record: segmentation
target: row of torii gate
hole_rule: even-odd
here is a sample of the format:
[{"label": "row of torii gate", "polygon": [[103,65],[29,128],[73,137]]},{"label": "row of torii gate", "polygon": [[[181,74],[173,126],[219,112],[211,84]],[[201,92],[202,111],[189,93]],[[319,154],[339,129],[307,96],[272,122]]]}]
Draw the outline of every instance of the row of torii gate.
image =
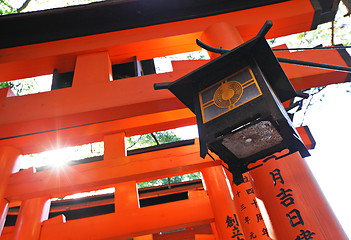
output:
[{"label": "row of torii gate", "polygon": [[[242,1],[237,3],[209,1],[191,4],[176,0],[165,3],[161,1],[150,1],[146,4],[141,1],[111,1],[70,8],[0,17],[0,22],[5,28],[0,51],[0,82],[54,73],[54,83],[59,86],[54,91],[24,96],[14,96],[10,89],[0,89],[0,225],[1,239],[246,239],[347,239],[307,166],[297,152],[278,160],[273,160],[245,175],[243,184],[237,186],[231,183],[232,175],[223,168],[221,159],[200,158],[198,140],[194,144],[127,156],[124,141],[125,137],[195,124],[195,116],[182,103],[166,90],[155,92],[153,83],[173,81],[209,61],[205,60],[173,61],[173,73],[149,74],[142,63],[151,58],[200,49],[195,43],[196,37],[212,46],[231,49],[254,36],[268,17],[275,23],[267,38],[273,38],[308,30],[333,18],[339,1],[312,1],[306,0],[284,1]],[[80,145],[104,140],[104,160],[67,167],[64,171],[50,170],[35,172],[31,169],[17,171],[20,155],[40,152],[59,147]],[[62,214],[48,219],[51,199],[81,192],[102,189],[115,186],[113,213],[67,221]],[[188,195],[187,199],[144,207],[139,207],[139,194],[135,183],[199,171],[202,173],[204,189],[182,188]],[[351,76],[347,73],[282,64],[283,68],[296,90],[304,89],[349,81]],[[328,49],[324,50],[289,52],[276,52],[276,56],[350,67],[351,61],[345,50]],[[116,66],[130,62],[135,75],[114,80]],[[15,226],[4,226],[9,208],[20,206]],[[308,149],[314,148],[314,142],[307,128],[301,126],[298,131]]]}]

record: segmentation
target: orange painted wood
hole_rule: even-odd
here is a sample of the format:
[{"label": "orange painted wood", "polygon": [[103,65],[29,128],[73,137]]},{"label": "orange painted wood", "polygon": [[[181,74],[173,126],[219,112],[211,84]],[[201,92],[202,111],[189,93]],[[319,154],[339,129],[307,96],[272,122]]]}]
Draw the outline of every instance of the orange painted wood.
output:
[{"label": "orange painted wood", "polygon": [[307,133],[305,128],[302,126],[298,127],[296,129],[301,138],[307,149],[313,149],[315,144],[313,141],[315,140],[313,139],[311,139],[309,134]]},{"label": "orange painted wood", "polygon": [[125,211],[138,209],[139,207],[139,196],[137,186],[137,182],[135,181],[127,181],[129,182],[125,182],[117,184],[115,188],[115,195],[114,193],[115,201],[115,212],[117,213],[121,211]]},{"label": "orange painted wood", "polygon": [[11,97],[15,96],[15,95],[11,89],[10,87],[8,87],[0,89],[0,99],[3,98]]},{"label": "orange painted wood", "polygon": [[15,138],[11,138],[0,141],[0,146],[7,146],[18,147],[24,155],[25,154],[40,152],[71,146],[80,145],[104,140],[104,135],[112,134],[118,132],[124,131],[127,136],[131,136],[180,127],[196,124],[195,116],[188,108],[162,112],[112,121],[65,129],[57,131],[53,131],[36,134],[32,134]]},{"label": "orange painted wood", "polygon": [[296,152],[278,160],[269,161],[261,167],[250,171],[257,198],[262,200],[270,218],[272,228],[270,232],[272,237],[278,239],[295,239],[304,236],[301,231],[315,233],[312,235],[313,239],[341,239],[339,240],[348,239],[319,187],[308,166],[305,160]]},{"label": "orange painted wood", "polygon": [[215,239],[214,235],[210,234],[196,234],[195,236],[195,240],[215,240]]},{"label": "orange painted wood", "polygon": [[[185,106],[168,91],[154,91],[153,84],[157,82],[173,81],[202,65],[204,61],[183,63],[189,66],[186,70],[169,73],[150,75],[109,82],[106,78],[107,71],[101,74],[92,70],[102,68],[108,69],[108,64],[100,62],[100,54],[96,54],[95,61],[90,63],[101,66],[92,68],[88,63],[85,69],[77,65],[77,75],[83,78],[78,81],[84,81],[86,79],[82,73],[80,76],[78,72],[85,72],[90,73],[97,82],[87,81],[87,83],[91,83],[78,88],[74,86],[71,88],[61,89],[49,92],[11,98],[4,98],[0,99],[0,112],[5,113],[0,120],[0,139],[51,130],[75,127],[95,123],[110,121],[166,111],[185,108]],[[15,107],[18,111],[12,111]]]},{"label": "orange painted wood", "polygon": [[[206,28],[214,23],[221,22],[227,22],[232,25],[236,26],[245,41],[256,35],[260,28],[267,19],[267,15],[273,21],[274,25],[267,36],[268,38],[277,37],[310,30],[314,13],[314,10],[309,0],[296,0],[262,7],[213,16],[145,27],[78,38],[31,45],[0,50],[0,71],[2,75],[1,81],[5,81],[47,74],[52,74],[54,67],[60,72],[73,71],[76,57],[83,54],[105,51],[108,52],[113,63],[118,63],[130,61],[134,55],[142,60],[184,52],[198,50],[195,41]],[[290,12],[285,10],[290,8]]]},{"label": "orange painted wood", "polygon": [[[240,34],[235,26],[226,22],[222,22],[218,23],[215,23],[210,26],[202,33],[201,37],[201,41],[206,43],[207,45],[218,48],[228,49],[228,50],[238,46],[244,42]],[[210,58],[213,59],[221,55],[219,54],[209,52]]]},{"label": "orange painted wood", "polygon": [[15,227],[13,226],[9,226],[11,227],[4,227],[2,233],[0,237],[0,240],[12,240],[13,232]]},{"label": "orange painted wood", "polygon": [[[162,74],[143,76],[139,78],[131,78],[110,82],[107,77],[99,83],[77,89],[73,88],[63,89],[32,95],[0,99],[0,113],[4,112],[0,121],[0,146],[16,146],[24,153],[31,153],[68,145],[77,145],[97,141],[102,141],[102,132],[125,131],[128,136],[188,125],[195,123],[194,117],[188,110],[184,110],[185,106],[170,93],[166,90],[154,91],[152,86],[154,82],[173,81],[208,61],[179,61],[174,63],[174,72]],[[344,82],[347,77],[346,73],[323,70],[284,64],[284,68],[296,89],[304,89],[320,85]],[[336,50],[319,50],[290,53],[278,53],[282,57],[312,60],[323,63],[332,63],[338,65],[347,66]],[[176,109],[183,109],[184,119],[179,112],[167,112]],[[35,135],[13,138],[15,136],[22,136],[28,134],[46,132],[39,135]],[[140,126],[134,125],[136,118],[142,125]],[[106,67],[108,75],[108,64],[106,63],[101,65]],[[161,121],[157,122],[160,116],[164,117]],[[161,115],[150,116],[159,112]],[[64,128],[58,132],[53,130]],[[115,123],[109,121],[121,120]],[[147,124],[151,121],[153,126]],[[19,111],[11,111],[15,108]],[[32,144],[41,142],[43,144]],[[142,93],[136,95],[135,92]],[[125,121],[126,118],[132,118]]]},{"label": "orange painted wood", "polygon": [[210,199],[211,204],[215,219],[214,221],[219,238],[220,239],[231,239],[234,235],[239,234],[239,237],[244,238],[242,227],[238,221],[232,219],[237,219],[238,210],[235,207],[233,201],[233,197],[231,193],[230,184],[225,174],[222,166],[217,166],[213,167],[207,168],[201,171],[203,177],[204,185]]},{"label": "orange painted wood", "polygon": [[133,240],[153,240],[153,235],[151,234],[147,234],[149,235],[137,236],[139,237],[134,237]]},{"label": "orange painted wood", "polygon": [[82,55],[77,56],[74,72],[72,87],[77,88],[84,88],[88,85],[103,84],[113,80],[112,77],[112,67],[110,58],[108,52],[99,52],[95,53]]},{"label": "orange painted wood", "polygon": [[18,165],[19,165],[20,152],[18,149],[10,147],[0,147],[0,236],[3,229],[5,222],[9,206],[9,200],[5,198],[5,192],[8,186],[9,179],[12,173],[17,172],[19,169]]},{"label": "orange painted wood", "polygon": [[45,223],[46,225],[55,224],[65,223],[66,222],[66,218],[64,214],[63,214],[53,217],[50,218],[45,221]]},{"label": "orange painted wood", "polygon": [[72,239],[76,240],[83,239],[106,239],[110,238],[117,239],[126,239],[126,238],[176,229],[213,222],[213,216],[208,197],[202,197],[189,200],[185,200],[136,209],[136,210],[98,216],[68,221],[62,224],[50,225],[43,224],[40,240],[62,239],[67,240]]},{"label": "orange painted wood", "polygon": [[[67,128],[100,122],[102,122],[165,111],[165,110],[180,109],[185,108],[172,94],[165,90],[159,91],[154,91],[152,87],[154,82],[172,81],[207,62],[208,61],[181,61],[174,63],[175,72],[171,73],[144,76],[140,78],[131,78],[113,82],[109,82],[107,77],[98,84],[91,84],[91,87],[83,87],[79,89],[74,88],[62,89],[50,92],[26,96],[0,99],[1,104],[0,108],[1,112],[8,112],[0,119],[0,139],[16,136],[20,136],[33,133],[51,131],[56,129]],[[345,81],[347,74],[344,73],[284,64],[284,68],[296,89],[304,89],[320,85],[337,83]],[[346,64],[342,59],[336,50],[319,50],[317,51],[308,51],[292,53],[279,53],[279,56],[298,59],[313,59],[317,62],[323,62],[346,66]],[[5,141],[3,139],[0,144],[9,145],[14,145]],[[133,92],[143,93],[145,94],[138,94],[139,99],[135,98]],[[130,96],[124,95],[118,94],[122,92],[127,92]],[[108,75],[108,63],[103,64],[107,68],[106,73]],[[101,62],[98,57],[95,62]],[[84,68],[78,71],[79,72],[84,72]],[[97,101],[90,101],[92,97]],[[136,85],[141,87],[136,90]],[[18,109],[18,111],[12,111],[12,109]],[[10,139],[10,142],[18,140]],[[91,69],[88,64],[87,69]],[[77,70],[81,67],[77,66]]]},{"label": "orange painted wood", "polygon": [[[270,236],[263,234],[266,229],[267,232],[267,228],[262,217],[259,207],[256,200],[256,195],[254,191],[253,187],[249,179],[248,173],[243,173],[244,182],[239,185],[231,184],[232,189],[234,198],[233,201],[236,208],[238,212],[238,218],[242,226],[243,232],[247,239],[271,240]],[[229,179],[232,179],[230,172],[226,171]]]},{"label": "orange painted wood", "polygon": [[125,134],[124,132],[120,132],[118,133],[112,134],[104,136],[104,161],[112,161],[116,159],[125,157],[126,155],[125,138]]},{"label": "orange painted wood", "polygon": [[[306,89],[314,87],[326,86],[327,85],[339,83],[344,83],[347,77],[348,73],[321,69],[303,66],[299,66],[290,64],[282,63],[282,67],[288,77],[296,90]],[[348,67],[348,66],[340,55],[338,51],[334,49],[326,49],[323,50],[299,51],[290,53],[289,51],[274,51],[275,55],[278,57],[301,60],[305,61],[328,64]]]},{"label": "orange painted wood", "polygon": [[13,234],[13,240],[35,240],[39,239],[41,230],[41,226],[42,222],[48,219],[51,201],[44,197],[29,199],[22,202],[20,209],[19,214],[16,221],[16,225]]},{"label": "orange painted wood", "polygon": [[[178,175],[201,170],[203,168],[220,165],[222,161],[214,161],[207,156],[204,160],[199,156],[198,151],[199,146],[196,144],[173,149],[169,149],[129,156],[106,162],[104,161],[74,166],[61,170],[63,171],[51,170],[25,175],[18,175],[14,174],[10,178],[7,190],[5,195],[7,199],[12,201],[32,198],[45,195],[53,197],[62,197],[69,194],[99,189],[113,185],[122,182],[135,180],[141,182],[174,175]],[[127,160],[128,164],[124,164]]]}]

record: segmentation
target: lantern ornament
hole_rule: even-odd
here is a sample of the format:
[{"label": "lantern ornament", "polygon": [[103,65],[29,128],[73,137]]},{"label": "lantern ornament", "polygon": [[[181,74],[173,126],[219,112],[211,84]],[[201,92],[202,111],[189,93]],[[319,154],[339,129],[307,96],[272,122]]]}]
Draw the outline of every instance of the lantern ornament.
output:
[{"label": "lantern ornament", "polygon": [[281,67],[264,36],[273,24],[268,20],[257,36],[173,82],[155,84],[154,89],[168,89],[196,115],[199,134],[200,148],[200,156],[204,158],[209,149],[216,154],[227,164],[229,169],[233,174],[233,183],[240,184],[243,180],[242,173],[249,171],[249,165],[283,150],[288,149],[290,154],[299,150],[302,157],[309,156],[309,152],[303,143],[281,103],[296,96],[296,92]]}]

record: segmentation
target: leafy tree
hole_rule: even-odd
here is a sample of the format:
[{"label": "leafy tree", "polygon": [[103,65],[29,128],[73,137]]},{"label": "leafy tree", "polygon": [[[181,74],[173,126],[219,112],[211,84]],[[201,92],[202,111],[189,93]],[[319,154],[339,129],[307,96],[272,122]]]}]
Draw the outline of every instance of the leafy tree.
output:
[{"label": "leafy tree", "polygon": [[127,138],[127,141],[129,145],[127,148],[129,150],[146,147],[167,143],[179,141],[182,139],[178,137],[174,134],[174,132],[170,130],[171,131],[164,131],[146,134],[145,135],[135,136]]},{"label": "leafy tree", "polygon": [[15,85],[11,82],[0,82],[0,89],[3,88],[10,87],[11,88]]}]

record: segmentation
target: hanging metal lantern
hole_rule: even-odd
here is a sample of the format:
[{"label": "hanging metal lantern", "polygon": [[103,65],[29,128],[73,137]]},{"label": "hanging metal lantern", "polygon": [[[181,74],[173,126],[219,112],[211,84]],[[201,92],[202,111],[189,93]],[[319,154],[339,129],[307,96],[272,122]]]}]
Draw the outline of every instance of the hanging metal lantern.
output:
[{"label": "hanging metal lantern", "polygon": [[289,149],[291,153],[298,151],[304,157],[309,156],[308,151],[292,124],[284,108],[281,103],[296,96],[296,92],[287,78],[264,36],[271,26],[268,22],[256,37],[248,41],[177,80],[170,83],[155,83],[155,89],[168,89],[196,115],[199,134],[201,157],[205,157],[209,149],[220,157],[228,166],[234,177],[234,181],[237,185],[243,181],[242,174],[250,170],[248,165],[282,150]]}]

